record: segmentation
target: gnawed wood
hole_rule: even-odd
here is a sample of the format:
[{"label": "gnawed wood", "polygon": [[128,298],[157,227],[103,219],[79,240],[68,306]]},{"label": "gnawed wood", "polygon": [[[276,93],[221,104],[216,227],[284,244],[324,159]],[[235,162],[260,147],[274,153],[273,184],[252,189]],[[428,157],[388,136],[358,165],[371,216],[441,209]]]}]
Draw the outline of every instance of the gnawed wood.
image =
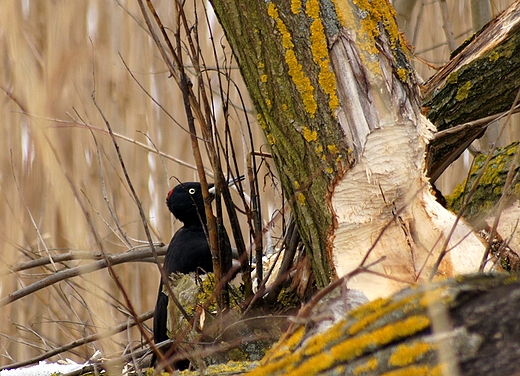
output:
[{"label": "gnawed wood", "polygon": [[[365,145],[365,152],[356,165],[336,188],[333,201],[338,223],[334,245],[334,261],[338,275],[344,275],[355,269],[369,252],[367,263],[386,258],[370,269],[390,278],[365,273],[355,276],[349,283],[350,288],[362,290],[370,298],[389,295],[410,284],[429,279],[433,267],[444,247],[450,249],[437,273],[444,276],[475,272],[478,268],[483,252],[483,244],[463,222],[456,223],[456,217],[441,206],[430,193],[429,186],[418,163],[423,159],[417,146],[421,141],[412,124],[384,128],[371,133]],[[455,225],[455,232],[449,234]]]},{"label": "gnawed wood", "polygon": [[[471,229],[437,203],[430,192],[428,180],[424,172],[424,157],[427,144],[435,132],[435,128],[420,112],[415,75],[407,60],[405,47],[399,43],[399,38],[393,25],[393,14],[378,8],[381,3],[370,5],[336,6],[343,28],[334,40],[330,54],[337,80],[338,95],[341,105],[337,112],[339,121],[349,142],[354,148],[356,163],[338,182],[331,197],[331,204],[336,215],[336,228],[333,239],[333,261],[338,275],[342,276],[356,269],[362,262],[371,263],[382,260],[371,269],[381,275],[365,274],[358,275],[349,281],[349,287],[361,290],[370,298],[389,295],[409,284],[428,279],[433,272],[442,277],[477,271],[485,247]],[[360,19],[358,14],[365,14],[366,18]],[[439,256],[449,249],[444,257]]]}]

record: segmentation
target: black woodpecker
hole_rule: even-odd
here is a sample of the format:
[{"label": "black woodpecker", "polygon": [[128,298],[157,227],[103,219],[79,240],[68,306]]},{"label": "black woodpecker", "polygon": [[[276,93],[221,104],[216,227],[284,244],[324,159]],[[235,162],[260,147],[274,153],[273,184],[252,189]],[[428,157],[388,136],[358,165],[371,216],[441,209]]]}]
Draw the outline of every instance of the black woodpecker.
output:
[{"label": "black woodpecker", "polygon": [[[191,272],[207,273],[213,271],[212,258],[207,238],[205,209],[200,182],[187,182],[178,185],[168,193],[166,201],[168,207],[171,212],[183,225],[174,235],[169,245],[165,258],[163,267],[166,274],[177,273],[187,274]],[[154,315],[154,342],[157,344],[169,339],[167,332],[167,316],[168,296],[162,292],[164,283],[161,279]],[[172,365],[177,369],[186,369],[189,365],[189,360],[182,360]],[[210,184],[210,193],[213,197],[214,187]],[[152,360],[152,365],[155,361],[155,355]],[[164,354],[168,349],[162,351]]]}]

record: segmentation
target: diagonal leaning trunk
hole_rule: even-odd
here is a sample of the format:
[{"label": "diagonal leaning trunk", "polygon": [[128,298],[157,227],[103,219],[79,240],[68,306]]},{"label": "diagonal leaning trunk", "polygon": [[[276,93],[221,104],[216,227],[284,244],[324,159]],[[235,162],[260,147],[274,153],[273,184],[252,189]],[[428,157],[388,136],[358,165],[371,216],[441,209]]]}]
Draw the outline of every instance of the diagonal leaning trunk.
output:
[{"label": "diagonal leaning trunk", "polygon": [[425,174],[425,149],[436,128],[421,114],[418,87],[405,45],[398,31],[392,7],[386,0],[316,0],[300,1],[212,0],[213,5],[236,57],[273,155],[285,190],[292,198],[292,209],[310,257],[318,284],[324,286],[332,279],[355,270],[368,253],[365,265],[385,257],[371,268],[376,274],[362,273],[349,282],[349,287],[363,290],[370,297],[387,295],[413,282],[428,279],[443,249],[449,250],[442,259],[436,274],[445,276],[476,271],[485,248],[471,230],[435,201]]}]

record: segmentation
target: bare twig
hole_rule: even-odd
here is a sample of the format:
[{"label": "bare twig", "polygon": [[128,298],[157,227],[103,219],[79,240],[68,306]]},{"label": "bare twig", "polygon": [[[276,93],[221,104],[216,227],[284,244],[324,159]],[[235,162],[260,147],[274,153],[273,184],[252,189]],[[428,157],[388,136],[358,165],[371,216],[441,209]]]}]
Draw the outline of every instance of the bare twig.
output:
[{"label": "bare twig", "polygon": [[[130,318],[130,322],[125,322],[113,328],[100,333],[98,333],[83,337],[69,343],[56,348],[29,359],[19,362],[0,367],[0,370],[17,368],[33,364],[51,357],[65,352],[77,347],[105,338],[109,337],[126,330],[130,327],[134,326],[137,324],[134,318]],[[149,311],[137,317],[138,322],[143,322],[153,317],[153,311]]]},{"label": "bare twig", "polygon": [[[102,259],[93,263],[59,271],[41,280],[16,291],[8,295],[0,300],[0,307],[5,306],[30,294],[64,280],[92,272],[115,265],[132,261],[137,261],[143,259],[150,259],[159,253],[160,248],[153,250],[149,248],[144,250],[131,251],[113,256],[108,254],[99,253],[102,257]],[[166,251],[166,247],[162,248],[165,255]]]},{"label": "bare twig", "polygon": [[[463,215],[471,199],[475,193],[486,169],[487,168],[498,145],[499,144],[495,142],[489,151],[486,159],[482,165],[482,174],[477,176],[464,201],[458,213],[455,221],[449,234],[446,238],[437,260],[432,269],[432,273],[429,279],[431,281],[436,273],[444,256],[448,253],[447,247],[452,236],[460,219]],[[512,112],[517,108],[520,90],[507,114],[506,122],[502,126],[499,134],[496,138],[500,138],[506,126],[510,120]],[[487,257],[489,254],[489,243],[483,255]],[[486,261],[483,259],[479,268],[483,270]],[[501,117],[504,114],[500,114]]]},{"label": "bare twig", "polygon": [[[133,186],[127,170],[116,139],[112,131],[110,124],[104,115],[96,100],[95,89],[92,93],[92,98],[93,102],[104,121],[112,139],[122,169],[129,188],[133,196],[135,203],[138,208],[142,224],[152,252],[162,276],[165,277],[164,269],[160,266],[157,253],[148,226],[148,222],[138,196]],[[155,345],[138,320],[137,314],[132,302],[129,298],[124,287],[114,271],[108,257],[105,257],[106,264],[110,275],[121,292],[131,315],[136,320],[138,329],[143,337],[150,346],[155,349]],[[94,234],[97,243],[103,255],[106,256],[99,239],[94,230]],[[173,301],[177,300],[172,296]]]},{"label": "bare twig", "polygon": [[[70,250],[65,253],[50,256],[50,258],[40,258],[25,262],[16,264],[8,267],[9,273],[13,272],[13,273],[47,265],[52,262],[55,263],[60,263],[68,261],[81,260],[101,260],[105,258],[100,252],[82,251],[76,251]],[[123,256],[128,259],[122,262],[156,262],[148,255],[151,254],[151,249],[146,246],[139,246],[131,249],[125,253],[109,254],[107,255],[114,260]],[[163,244],[156,244],[156,248],[158,256],[164,256],[166,253],[167,247]],[[52,251],[55,249],[49,249]]]},{"label": "bare twig", "polygon": [[[490,241],[489,241],[483,256],[480,267],[479,266],[479,271],[483,271],[490,253],[492,240],[495,236],[500,219],[502,211],[504,210],[507,203],[510,195],[509,190],[513,182],[513,178],[517,173],[516,169],[519,163],[520,153],[520,147],[518,147],[512,161],[508,171],[504,185],[502,189],[502,194],[497,204],[496,203],[497,210],[490,233],[489,237]],[[516,105],[520,99],[520,91],[519,89],[512,106],[513,110],[516,106]],[[511,118],[512,110],[508,114],[505,124],[509,123]],[[484,168],[481,173],[484,174]],[[490,157],[492,154],[490,152]]]},{"label": "bare twig", "polygon": [[459,125],[440,131],[436,132],[433,137],[433,141],[450,135],[455,134],[463,130],[477,128],[486,128],[505,117],[510,115],[516,113],[520,112],[520,106],[516,105],[518,106],[514,106],[512,110],[505,111],[501,113],[488,116],[484,118],[473,121]]},{"label": "bare twig", "polygon": [[125,67],[127,71],[143,92],[169,117],[178,127],[187,133],[189,133],[189,130],[187,129],[180,123],[160,104],[141,84],[137,79],[129,68],[122,56],[119,54],[121,60]]},{"label": "bare twig", "polygon": [[[114,222],[118,230],[117,232],[113,230],[109,224],[105,221],[96,209],[96,213],[103,221],[112,231],[113,233],[117,235],[119,239],[129,247],[132,246],[126,234],[121,227],[110,200],[106,188],[105,179],[103,165],[101,159],[100,147],[93,131],[89,129],[95,144],[96,148],[96,152],[100,175],[102,188],[103,196],[105,203]],[[83,121],[77,112],[76,111],[76,115]],[[90,205],[90,200],[87,198]]]},{"label": "bare twig", "polygon": [[32,214],[24,199],[22,193],[21,195],[21,190],[16,177],[12,160],[12,155],[11,158],[11,166],[13,179],[15,182],[18,191],[22,197],[22,199],[24,202],[27,213],[35,230],[39,240],[43,246],[47,255],[48,255],[50,262],[53,266],[54,269],[57,270],[56,266],[53,264],[52,259],[50,256],[49,248],[48,248],[46,243]]}]

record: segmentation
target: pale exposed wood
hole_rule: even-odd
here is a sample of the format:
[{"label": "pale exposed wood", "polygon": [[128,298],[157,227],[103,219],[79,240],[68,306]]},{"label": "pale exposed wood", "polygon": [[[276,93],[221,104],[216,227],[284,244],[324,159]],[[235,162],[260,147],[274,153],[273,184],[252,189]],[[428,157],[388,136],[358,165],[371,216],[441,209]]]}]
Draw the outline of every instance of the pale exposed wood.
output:
[{"label": "pale exposed wood", "polygon": [[[370,274],[358,275],[349,282],[349,287],[361,290],[370,298],[392,294],[407,285],[428,279],[445,248],[450,250],[440,264],[437,275],[448,276],[477,271],[484,249],[483,245],[471,230],[435,201],[429,190],[429,184],[424,172],[424,157],[427,144],[432,137],[435,128],[420,112],[414,72],[389,48],[393,35],[390,27],[380,25],[376,48],[370,51],[370,44],[365,41],[367,30],[353,27],[356,11],[343,8],[343,18],[349,20],[332,44],[331,55],[338,83],[338,94],[342,104],[338,112],[338,118],[356,157],[356,163],[341,179],[335,187],[331,202],[336,218],[336,227],[332,238],[334,265],[338,275],[342,276],[354,270],[364,260],[370,263],[382,259],[373,269],[380,277]],[[402,76],[397,75],[400,68]]]},{"label": "pale exposed wood", "polygon": [[[392,278],[386,278],[369,274],[361,274],[349,281],[349,287],[361,290],[370,298],[389,295],[410,284],[427,280],[446,240],[455,224],[455,216],[440,206],[430,193],[427,181],[422,174],[422,169],[417,164],[422,155],[417,147],[421,142],[412,124],[391,126],[371,133],[365,146],[365,152],[356,165],[337,186],[333,198],[333,203],[339,224],[334,239],[334,261],[339,275],[344,275],[356,268],[370,250],[370,256],[366,262],[373,262],[383,257],[387,258],[371,269]],[[448,253],[439,271],[440,275],[448,276],[477,271],[483,252],[483,245],[473,234],[470,228],[459,222],[447,248],[458,245]]]}]

